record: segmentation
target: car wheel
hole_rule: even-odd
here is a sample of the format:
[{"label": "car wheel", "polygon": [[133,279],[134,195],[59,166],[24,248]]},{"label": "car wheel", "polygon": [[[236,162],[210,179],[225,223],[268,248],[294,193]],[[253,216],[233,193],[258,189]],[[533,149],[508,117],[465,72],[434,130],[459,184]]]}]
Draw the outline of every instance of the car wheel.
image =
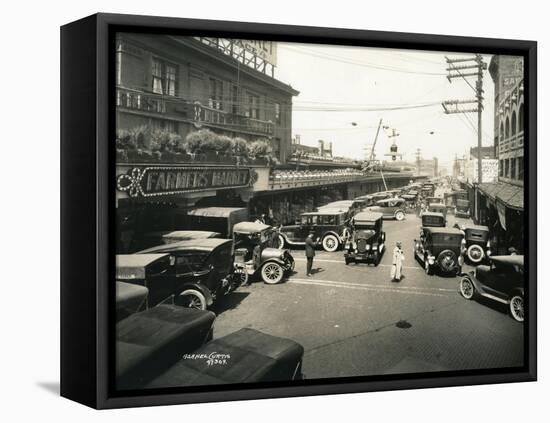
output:
[{"label": "car wheel", "polygon": [[397,211],[395,214],[395,218],[397,221],[401,221],[404,220],[405,216],[406,215],[402,212],[404,211]]},{"label": "car wheel", "polygon": [[427,259],[424,261],[424,265],[425,273],[428,275],[432,275],[433,273],[433,268],[429,263]]},{"label": "car wheel", "polygon": [[261,269],[261,273],[264,283],[269,284],[275,284],[280,283],[283,278],[284,272],[283,268],[277,263],[273,262],[268,262],[263,265]]},{"label": "car wheel", "polygon": [[348,265],[349,265],[350,261],[348,258],[345,258],[345,264]]},{"label": "car wheel", "polygon": [[470,261],[475,264],[476,264],[480,263],[483,259],[485,254],[482,247],[478,245],[474,244],[467,249],[467,256]]},{"label": "car wheel", "polygon": [[279,233],[278,238],[278,249],[283,249],[285,245],[285,238],[281,235]]},{"label": "car wheel", "polygon": [[339,245],[339,242],[336,236],[329,234],[324,237],[322,242],[323,248],[325,251],[330,252],[334,252],[338,249]]},{"label": "car wheel", "polygon": [[514,295],[510,300],[509,306],[510,308],[510,312],[515,321],[522,322],[524,321],[524,300],[522,295]]},{"label": "car wheel", "polygon": [[459,286],[460,293],[464,298],[468,300],[472,300],[474,299],[476,295],[476,291],[473,283],[469,277],[466,276],[461,279]]},{"label": "car wheel", "polygon": [[242,272],[237,272],[236,275],[239,281],[239,286],[242,286],[247,284],[249,279],[249,276],[247,272],[243,270]]},{"label": "car wheel", "polygon": [[187,289],[180,293],[175,300],[175,304],[183,307],[201,310],[206,310],[207,306],[205,296],[199,291],[195,289]]}]

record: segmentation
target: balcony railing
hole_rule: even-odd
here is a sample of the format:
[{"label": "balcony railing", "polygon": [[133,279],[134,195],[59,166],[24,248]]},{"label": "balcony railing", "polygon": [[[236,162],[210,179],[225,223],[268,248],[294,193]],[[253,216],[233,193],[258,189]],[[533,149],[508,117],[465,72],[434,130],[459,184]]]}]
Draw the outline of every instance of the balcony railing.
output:
[{"label": "balcony railing", "polygon": [[270,121],[266,121],[250,118],[246,116],[229,113],[223,110],[218,109],[205,106],[198,102],[193,103],[194,113],[194,121],[206,124],[210,124],[218,126],[222,126],[229,130],[240,132],[246,132],[259,134],[267,136],[272,136],[274,132],[274,124]]},{"label": "balcony railing", "polygon": [[220,127],[229,131],[240,132],[271,137],[274,133],[274,126],[273,122],[256,119],[241,115],[231,113],[218,109],[203,105],[199,102],[189,102],[173,96],[165,96],[121,87],[117,87],[116,103],[117,107],[138,111],[162,115],[166,118],[170,118],[190,120],[200,125],[210,125]]},{"label": "balcony railing", "polygon": [[501,141],[500,142],[498,147],[499,149],[498,153],[500,154],[505,153],[516,150],[516,149],[523,148],[524,142],[524,135],[523,130],[515,135],[512,136]]},{"label": "balcony railing", "polygon": [[139,91],[121,88],[117,88],[116,106],[119,107],[141,111],[163,114],[167,112],[166,103],[162,97],[158,95],[150,95]]}]

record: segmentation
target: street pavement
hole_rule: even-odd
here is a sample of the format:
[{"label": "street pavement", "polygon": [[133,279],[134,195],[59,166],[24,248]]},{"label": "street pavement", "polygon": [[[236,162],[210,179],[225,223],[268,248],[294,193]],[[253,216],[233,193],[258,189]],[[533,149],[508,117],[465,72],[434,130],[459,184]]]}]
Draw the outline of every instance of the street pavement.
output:
[{"label": "street pavement", "polygon": [[[427,276],[413,255],[413,242],[419,236],[420,219],[410,213],[403,222],[385,221],[386,251],[378,267],[361,264],[345,265],[342,251],[331,253],[317,250],[311,278],[305,275],[305,250],[298,248],[292,251],[296,261],[295,273],[283,283],[276,285],[265,285],[260,280],[247,287],[242,287],[223,300],[214,311],[218,312],[213,337],[220,337],[244,327],[250,327],[272,335],[293,339],[305,347],[303,370],[307,378],[322,378],[488,368],[514,367],[523,365],[523,326],[508,316],[506,307],[488,302],[466,301],[458,292],[458,277]],[[405,258],[402,282],[396,283],[390,281],[391,252],[397,240],[402,241]],[[449,216],[448,227],[454,224],[455,216]]]}]

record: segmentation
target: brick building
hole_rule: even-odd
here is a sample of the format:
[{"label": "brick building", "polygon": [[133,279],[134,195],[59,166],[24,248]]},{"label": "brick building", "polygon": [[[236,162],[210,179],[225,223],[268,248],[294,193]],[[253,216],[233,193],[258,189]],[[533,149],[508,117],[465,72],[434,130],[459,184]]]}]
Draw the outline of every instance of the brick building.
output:
[{"label": "brick building", "polygon": [[[143,125],[153,129],[165,129],[183,136],[205,127],[217,133],[250,141],[259,139],[269,141],[276,156],[282,164],[291,153],[292,99],[299,92],[274,78],[273,65],[271,75],[266,70],[267,62],[261,67],[240,44],[241,55],[237,54],[238,40],[226,40],[163,35],[121,33],[117,35],[116,53],[117,129],[130,129]],[[269,44],[268,48],[274,50],[277,46]]]},{"label": "brick building", "polygon": [[514,56],[494,56],[491,61],[489,71],[495,85],[494,110],[494,147],[496,158],[498,162],[498,179],[494,182],[485,182],[475,186],[475,218],[478,222],[489,226],[498,249],[499,253],[506,253],[510,246],[523,252],[524,210],[524,191],[523,187],[524,173],[524,143],[528,142],[524,138],[524,100],[523,83],[524,75],[523,58]]}]

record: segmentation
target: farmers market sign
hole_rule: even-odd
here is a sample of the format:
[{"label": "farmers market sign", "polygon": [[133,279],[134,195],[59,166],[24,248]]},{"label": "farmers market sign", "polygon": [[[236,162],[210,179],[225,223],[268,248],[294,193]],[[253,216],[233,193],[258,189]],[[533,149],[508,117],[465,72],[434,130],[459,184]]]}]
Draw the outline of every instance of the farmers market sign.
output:
[{"label": "farmers market sign", "polygon": [[205,191],[215,189],[240,188],[251,186],[255,180],[255,172],[249,168],[219,167],[204,167],[151,166],[147,167],[132,167],[127,173],[118,175],[116,182],[118,191],[126,192],[130,197],[147,197]]}]

